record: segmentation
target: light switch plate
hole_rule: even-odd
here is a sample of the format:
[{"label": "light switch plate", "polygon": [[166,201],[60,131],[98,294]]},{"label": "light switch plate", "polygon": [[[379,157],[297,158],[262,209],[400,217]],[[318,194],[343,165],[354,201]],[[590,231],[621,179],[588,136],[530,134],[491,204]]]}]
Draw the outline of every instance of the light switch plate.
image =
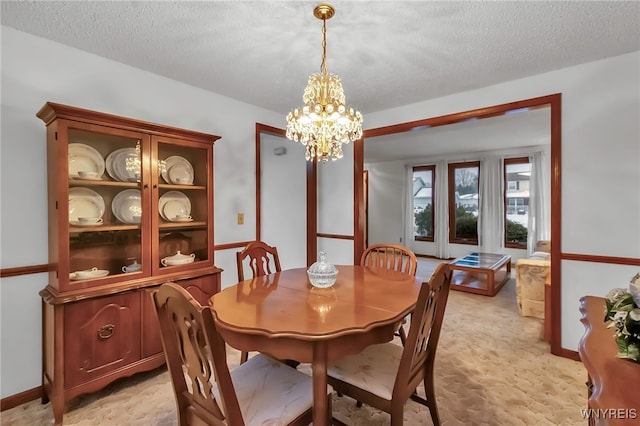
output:
[{"label": "light switch plate", "polygon": [[237,216],[237,224],[240,225],[244,224],[244,213],[238,213]]}]

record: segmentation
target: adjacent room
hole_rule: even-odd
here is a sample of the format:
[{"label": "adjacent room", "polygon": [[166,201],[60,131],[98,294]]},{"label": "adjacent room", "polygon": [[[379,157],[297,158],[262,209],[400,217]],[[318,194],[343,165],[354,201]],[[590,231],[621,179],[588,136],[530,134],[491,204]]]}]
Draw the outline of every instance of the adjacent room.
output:
[{"label": "adjacent room", "polygon": [[600,1],[581,2],[351,1],[204,1],[1,1],[0,186],[0,424],[5,425],[173,425],[178,424],[409,425],[633,425],[640,419],[640,2]]}]

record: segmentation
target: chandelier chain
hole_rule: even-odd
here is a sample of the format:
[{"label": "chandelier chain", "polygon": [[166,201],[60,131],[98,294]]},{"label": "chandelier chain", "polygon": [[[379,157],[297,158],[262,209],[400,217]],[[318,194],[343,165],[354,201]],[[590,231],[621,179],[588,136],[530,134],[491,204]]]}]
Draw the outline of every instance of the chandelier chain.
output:
[{"label": "chandelier chain", "polygon": [[328,74],[328,73],[326,65],[326,53],[327,49],[326,36],[326,19],[323,19],[323,26],[322,31],[323,37],[322,46],[323,50],[321,66],[321,70],[322,74]]}]

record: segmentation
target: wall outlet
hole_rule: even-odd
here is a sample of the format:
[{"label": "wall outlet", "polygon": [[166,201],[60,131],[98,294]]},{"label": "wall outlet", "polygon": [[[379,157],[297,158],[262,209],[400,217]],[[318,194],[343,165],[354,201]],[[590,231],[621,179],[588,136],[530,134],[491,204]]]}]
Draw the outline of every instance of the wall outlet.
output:
[{"label": "wall outlet", "polygon": [[237,224],[239,225],[243,225],[244,223],[244,213],[238,213],[237,216]]}]

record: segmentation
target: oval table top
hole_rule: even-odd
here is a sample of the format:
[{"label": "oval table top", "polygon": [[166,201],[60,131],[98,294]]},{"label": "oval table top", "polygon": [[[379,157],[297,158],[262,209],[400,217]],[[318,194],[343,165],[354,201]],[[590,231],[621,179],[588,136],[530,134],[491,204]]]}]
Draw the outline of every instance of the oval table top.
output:
[{"label": "oval table top", "polygon": [[388,270],[380,270],[359,266],[346,266],[338,265],[339,272],[335,284],[329,288],[315,288],[309,282],[305,268],[291,269],[244,281],[225,289],[211,298],[211,306],[215,312],[220,327],[243,330],[247,333],[268,335],[272,337],[295,337],[306,340],[316,340],[362,332],[374,327],[394,322],[412,312],[417,300],[422,279]]}]

